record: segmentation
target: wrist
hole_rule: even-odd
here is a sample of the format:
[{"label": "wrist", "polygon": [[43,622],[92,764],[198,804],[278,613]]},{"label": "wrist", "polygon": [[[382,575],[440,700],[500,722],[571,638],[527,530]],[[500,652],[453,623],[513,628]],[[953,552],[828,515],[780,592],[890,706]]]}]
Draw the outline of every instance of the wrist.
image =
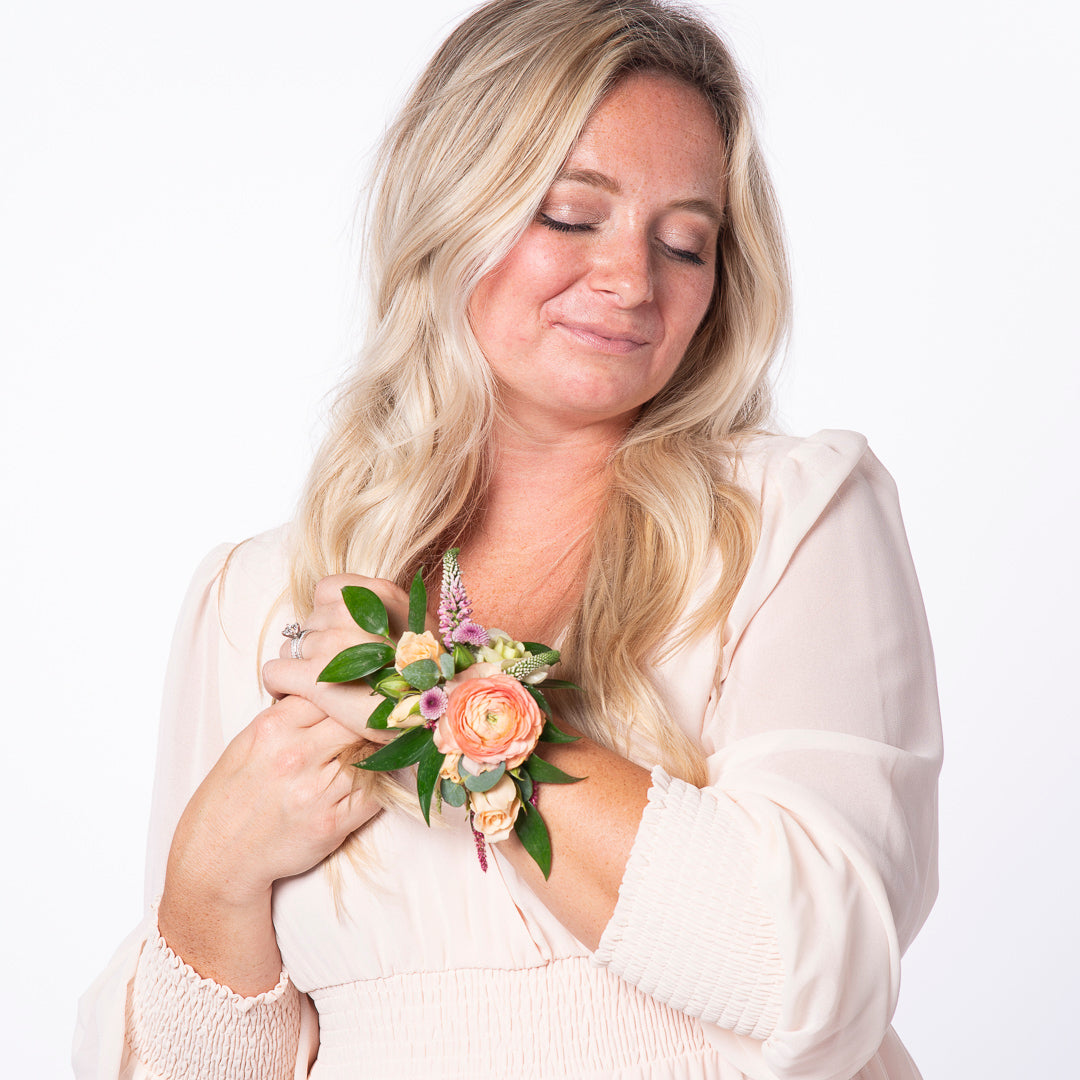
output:
[{"label": "wrist", "polygon": [[271,893],[268,888],[264,894],[240,894],[214,886],[202,888],[198,883],[173,876],[171,866],[158,908],[158,932],[170,949],[199,975],[216,982],[245,997],[257,995],[273,988],[279,980],[282,965],[271,915]]}]

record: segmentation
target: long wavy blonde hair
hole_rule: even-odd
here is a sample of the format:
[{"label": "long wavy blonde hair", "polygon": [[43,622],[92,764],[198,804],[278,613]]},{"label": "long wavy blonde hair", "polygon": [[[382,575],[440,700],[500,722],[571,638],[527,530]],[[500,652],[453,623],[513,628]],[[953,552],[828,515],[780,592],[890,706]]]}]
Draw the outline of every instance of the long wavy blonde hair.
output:
[{"label": "long wavy blonde hair", "polygon": [[[702,18],[684,8],[651,0],[492,0],[469,15],[447,38],[421,75],[380,148],[368,212],[365,276],[371,291],[367,333],[360,361],[337,398],[328,435],[313,466],[298,517],[290,588],[298,616],[310,612],[315,582],[330,573],[353,572],[406,583],[419,567],[434,568],[442,551],[460,539],[484,493],[490,468],[489,437],[498,412],[496,386],[466,317],[469,299],[478,282],[503,259],[532,220],[592,111],[621,77],[631,72],[664,72],[697,89],[713,107],[722,141],[726,200],[716,283],[710,307],[672,381],[645,406],[611,459],[612,488],[595,531],[583,595],[564,632],[565,672],[589,690],[557,701],[559,712],[598,742],[624,753],[636,745],[690,783],[705,783],[703,753],[676,725],[649,672],[664,650],[722,624],[749,565],[756,536],[756,505],[731,479],[737,436],[766,425],[770,412],[767,372],[785,337],[789,316],[789,282],[779,214],[753,128],[746,87],[728,48]],[[410,799],[386,777],[361,774],[386,804],[409,805]],[[717,557],[723,568],[710,595],[687,617],[691,595]]]}]

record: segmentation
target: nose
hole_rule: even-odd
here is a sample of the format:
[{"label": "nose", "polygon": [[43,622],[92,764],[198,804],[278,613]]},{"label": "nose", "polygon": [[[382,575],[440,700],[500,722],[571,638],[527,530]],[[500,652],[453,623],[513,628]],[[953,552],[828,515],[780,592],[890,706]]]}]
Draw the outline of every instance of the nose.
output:
[{"label": "nose", "polygon": [[653,300],[653,281],[650,246],[647,238],[622,233],[604,238],[594,251],[594,258],[589,284],[597,291],[607,294],[621,308],[632,308]]}]

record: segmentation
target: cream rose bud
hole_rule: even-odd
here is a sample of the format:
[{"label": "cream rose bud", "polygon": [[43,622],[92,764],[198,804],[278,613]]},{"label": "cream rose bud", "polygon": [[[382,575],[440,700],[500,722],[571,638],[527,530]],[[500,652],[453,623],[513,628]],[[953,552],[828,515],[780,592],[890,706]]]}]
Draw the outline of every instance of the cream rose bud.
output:
[{"label": "cream rose bud", "polygon": [[445,755],[443,763],[440,769],[439,776],[459,785],[462,781],[458,767],[462,754],[449,753]]},{"label": "cream rose bud", "polygon": [[474,816],[473,824],[476,830],[484,835],[489,842],[496,843],[508,839],[513,828],[514,821],[522,807],[517,787],[509,775],[505,774],[488,792],[470,792],[470,801]]},{"label": "cream rose bud", "polygon": [[409,728],[423,725],[426,721],[419,711],[420,694],[411,694],[400,699],[387,717],[386,722],[388,728]]},{"label": "cream rose bud", "polygon": [[421,634],[417,634],[411,631],[405,631],[399,640],[395,655],[395,668],[399,673],[410,664],[425,659],[430,659],[437,663],[440,654],[443,650],[441,645],[431,631],[426,631]]}]

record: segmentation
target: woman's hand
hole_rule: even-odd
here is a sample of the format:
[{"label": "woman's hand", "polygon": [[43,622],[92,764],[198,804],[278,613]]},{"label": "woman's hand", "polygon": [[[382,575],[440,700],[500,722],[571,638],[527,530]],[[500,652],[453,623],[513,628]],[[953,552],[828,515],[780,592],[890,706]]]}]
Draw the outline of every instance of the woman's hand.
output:
[{"label": "woman's hand", "polygon": [[261,713],[231,743],[195,793],[182,816],[173,839],[159,914],[159,929],[171,948],[198,972],[248,996],[271,988],[279,981],[280,961],[270,915],[271,886],[276,880],[306,871],[328,855],[379,810],[364,787],[354,790],[352,769],[339,763],[338,752],[355,741],[355,735],[303,698],[285,697]]},{"label": "woman's hand", "polygon": [[323,579],[316,586],[313,611],[304,624],[305,634],[302,644],[302,660],[291,659],[291,641],[284,641],[277,660],[271,660],[263,667],[263,681],[268,690],[277,697],[291,695],[302,696],[356,735],[376,741],[385,741],[385,734],[366,728],[367,719],[382,699],[363,682],[343,684],[317,682],[318,676],[333,657],[345,649],[363,643],[383,640],[362,630],[351,617],[342,598],[342,588],[349,585],[366,587],[380,597],[387,610],[391,640],[396,640],[407,627],[409,599],[407,592],[390,581],[340,573]]}]

